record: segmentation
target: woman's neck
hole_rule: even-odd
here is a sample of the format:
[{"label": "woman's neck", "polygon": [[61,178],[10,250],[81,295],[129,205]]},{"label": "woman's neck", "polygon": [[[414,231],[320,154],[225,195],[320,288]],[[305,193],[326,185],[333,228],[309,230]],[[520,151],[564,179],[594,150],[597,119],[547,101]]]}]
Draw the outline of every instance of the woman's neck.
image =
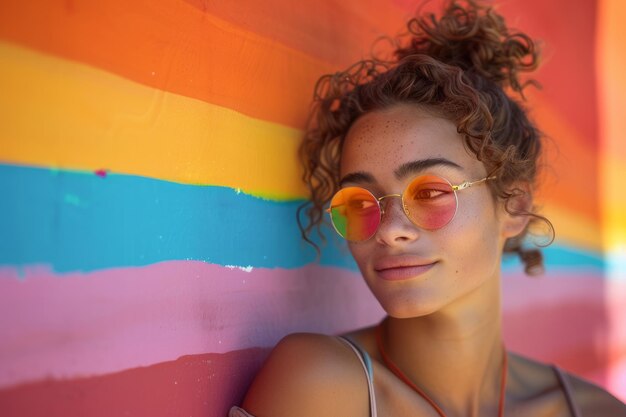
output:
[{"label": "woman's neck", "polygon": [[385,351],[406,376],[420,387],[445,411],[447,416],[497,415],[502,373],[503,347],[501,331],[500,286],[500,277],[490,280],[478,289],[451,304],[428,316],[406,319],[387,318],[383,324],[382,333]]}]

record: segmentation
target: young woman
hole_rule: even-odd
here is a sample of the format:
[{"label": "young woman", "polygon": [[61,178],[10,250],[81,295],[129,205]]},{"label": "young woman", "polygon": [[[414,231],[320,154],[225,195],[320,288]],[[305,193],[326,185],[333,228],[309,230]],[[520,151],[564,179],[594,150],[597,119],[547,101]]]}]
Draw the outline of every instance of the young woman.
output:
[{"label": "young woman", "polygon": [[439,19],[429,16],[409,21],[410,40],[397,49],[394,61],[364,60],[344,72],[324,77],[318,83],[315,116],[302,146],[302,156],[311,193],[310,223],[304,230],[305,236],[328,215],[337,232],[349,242],[350,250],[368,286],[389,315],[378,325],[340,337],[312,334],[290,334],[276,346],[251,387],[241,408],[233,407],[229,416],[283,417],[332,416],[350,417],[383,416],[533,416],[626,416],[626,406],[599,387],[550,366],[506,351],[502,342],[500,303],[500,266],[503,252],[517,252],[531,274],[543,268],[540,252],[523,248],[522,241],[531,223],[549,221],[533,212],[533,192],[540,147],[540,135],[520,104],[509,95],[523,92],[518,73],[536,68],[538,56],[531,39],[520,33],[509,33],[503,19],[491,9],[473,1],[451,1]]}]

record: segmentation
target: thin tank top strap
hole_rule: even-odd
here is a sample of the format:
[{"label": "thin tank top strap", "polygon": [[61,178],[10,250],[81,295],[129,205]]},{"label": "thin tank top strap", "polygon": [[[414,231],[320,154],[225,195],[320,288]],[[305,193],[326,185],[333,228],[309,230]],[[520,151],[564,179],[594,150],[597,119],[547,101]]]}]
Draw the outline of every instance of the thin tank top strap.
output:
[{"label": "thin tank top strap", "polygon": [[228,417],[256,417],[249,413],[245,410],[237,406],[232,406],[230,410],[229,409]]},{"label": "thin tank top strap", "polygon": [[373,368],[370,356],[365,349],[364,349],[356,342],[344,336],[339,336],[338,338],[348,345],[354,352],[358,358],[365,372],[367,380],[370,405],[370,417],[377,417],[375,394],[373,383]]},{"label": "thin tank top strap", "polygon": [[569,381],[567,377],[559,367],[555,365],[551,365],[563,390],[570,412],[572,417],[583,417],[575,402],[574,401],[572,393],[573,392]]}]

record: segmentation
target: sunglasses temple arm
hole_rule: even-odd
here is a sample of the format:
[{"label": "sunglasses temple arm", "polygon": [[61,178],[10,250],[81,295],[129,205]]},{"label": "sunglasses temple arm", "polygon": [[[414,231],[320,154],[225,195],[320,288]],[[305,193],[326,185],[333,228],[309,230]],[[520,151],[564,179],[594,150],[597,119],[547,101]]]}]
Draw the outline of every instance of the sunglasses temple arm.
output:
[{"label": "sunglasses temple arm", "polygon": [[490,177],[486,177],[482,179],[471,182],[470,181],[466,181],[458,185],[454,185],[452,186],[455,191],[459,191],[481,183],[496,178],[496,176],[492,176]]}]

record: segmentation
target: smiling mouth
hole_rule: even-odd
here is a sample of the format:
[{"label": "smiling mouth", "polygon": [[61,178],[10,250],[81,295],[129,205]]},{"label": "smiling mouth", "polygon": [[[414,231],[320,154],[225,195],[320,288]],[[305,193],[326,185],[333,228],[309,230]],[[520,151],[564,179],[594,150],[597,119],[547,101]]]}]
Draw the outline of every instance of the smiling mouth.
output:
[{"label": "smiling mouth", "polygon": [[379,269],[375,269],[377,274],[381,279],[389,281],[397,281],[410,279],[418,276],[423,274],[427,272],[437,264],[437,262],[433,262],[433,263],[417,265],[407,265],[387,268]]}]

